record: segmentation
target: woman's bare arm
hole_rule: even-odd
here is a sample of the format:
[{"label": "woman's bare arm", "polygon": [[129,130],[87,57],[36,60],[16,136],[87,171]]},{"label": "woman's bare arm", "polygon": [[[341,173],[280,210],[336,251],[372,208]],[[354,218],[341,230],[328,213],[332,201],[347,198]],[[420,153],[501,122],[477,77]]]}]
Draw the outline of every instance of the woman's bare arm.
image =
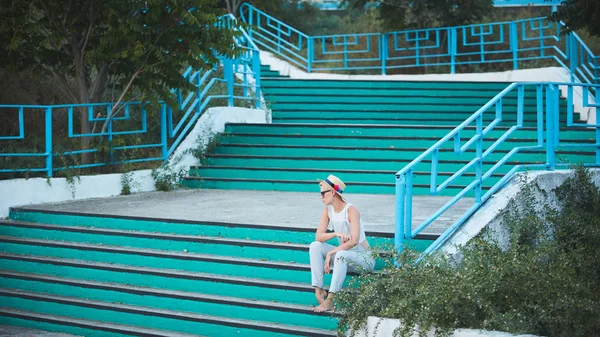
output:
[{"label": "woman's bare arm", "polygon": [[327,233],[327,229],[329,222],[327,207],[325,207],[321,215],[320,222],[318,229],[317,229],[315,237],[316,241],[325,242],[337,236],[336,233]]}]

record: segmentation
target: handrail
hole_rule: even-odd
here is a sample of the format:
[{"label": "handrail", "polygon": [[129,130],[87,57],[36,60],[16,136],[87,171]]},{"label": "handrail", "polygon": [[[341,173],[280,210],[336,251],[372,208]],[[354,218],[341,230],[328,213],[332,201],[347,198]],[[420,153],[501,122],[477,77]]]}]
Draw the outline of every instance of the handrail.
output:
[{"label": "handrail", "polygon": [[565,33],[564,24],[548,21],[545,17],[459,26],[375,33],[346,34],[315,36],[309,36],[247,3],[240,6],[240,18],[251,26],[249,34],[258,46],[275,54],[307,72],[326,72],[337,71],[387,74],[392,73],[417,73],[436,66],[435,72],[446,71],[453,74],[471,65],[495,64],[494,68],[518,69],[528,63],[542,60],[549,64],[556,64],[570,71],[574,82],[600,84],[600,57],[594,55],[575,33]]},{"label": "handrail", "polygon": [[[177,97],[178,105],[176,109],[170,109],[164,101],[159,101],[156,109],[145,102],[136,101],[121,103],[118,115],[107,117],[115,104],[111,102],[80,104],[36,105],[0,105],[0,113],[16,113],[17,130],[15,134],[0,134],[0,149],[0,159],[15,158],[22,158],[22,166],[12,167],[0,166],[0,173],[29,172],[45,172],[48,177],[52,177],[55,171],[150,161],[166,161],[179,145],[213,99],[227,99],[227,106],[233,106],[237,100],[251,101],[256,108],[260,108],[260,52],[245,28],[231,24],[237,20],[231,14],[222,17],[217,25],[224,25],[239,32],[234,42],[243,52],[233,59],[216,55],[222,61],[212,69],[201,71],[189,67],[181,74],[194,88],[188,92],[183,93],[181,89],[173,89]],[[74,111],[86,112],[90,123],[106,124],[105,132],[91,127],[89,132],[76,132]],[[13,145],[19,142],[25,142],[32,133],[43,134],[44,151],[40,152],[22,145]],[[74,157],[104,152],[109,154],[100,162],[86,163]],[[67,135],[62,135],[60,130],[53,130],[53,121],[62,117],[68,121]],[[41,128],[32,132],[32,125],[26,130],[25,116],[35,118]],[[89,146],[72,140],[88,138],[93,140]],[[218,83],[225,83],[226,87],[220,92],[215,92]],[[107,147],[98,142],[105,136],[109,143]],[[132,145],[130,137],[134,135],[138,140]],[[57,159],[62,159],[63,164],[57,165]],[[241,88],[242,93],[236,93],[235,88]],[[17,150],[11,150],[10,146],[17,146]],[[236,83],[236,76],[243,82]],[[44,114],[37,117],[39,111]]]},{"label": "handrail", "polygon": [[[600,104],[592,102],[591,91],[600,89],[600,85],[573,83],[541,82],[539,83],[512,83],[445,136],[396,173],[396,215],[395,244],[398,249],[402,249],[406,240],[413,239],[469,193],[474,193],[473,205],[469,208],[437,239],[424,251],[423,256],[436,250],[486,201],[509,181],[516,173],[525,168],[532,169],[552,169],[568,166],[569,163],[557,161],[555,154],[557,149],[577,148],[594,150],[596,155],[585,164],[600,166],[600,123],[574,123],[574,111],[573,106],[575,89],[582,91],[581,103],[583,107],[598,108]],[[441,207],[413,230],[412,202],[414,173],[418,165],[424,165],[426,158],[431,158],[430,181],[430,194],[435,195],[442,192],[471,169],[475,169],[475,177],[469,182],[463,182],[465,186]],[[520,130],[524,130],[525,90],[534,88],[536,92],[536,126],[527,128],[536,132],[527,145],[508,147],[508,152],[498,160],[488,159],[506,140]],[[576,144],[560,141],[560,87],[565,87],[567,96],[566,127],[596,128],[596,142],[591,144]],[[454,149],[454,161],[462,159],[466,164],[443,182],[438,185],[439,153],[445,144]],[[508,161],[527,149],[546,152],[546,159],[544,163],[521,164]],[[508,117],[503,104],[503,99],[512,93],[517,90],[516,123],[509,125],[503,121]],[[460,133],[471,127],[475,121],[475,133],[462,145]],[[502,177],[484,193],[483,186],[495,174]],[[495,117],[484,129],[483,118],[486,113],[495,113]],[[491,137],[491,131],[502,126],[502,132]],[[493,165],[484,172],[483,166],[486,162]],[[502,166],[509,170],[504,173],[497,173]],[[466,151],[474,147],[474,155]],[[600,117],[600,113],[596,108],[596,118]],[[492,143],[484,147],[484,140]]]}]

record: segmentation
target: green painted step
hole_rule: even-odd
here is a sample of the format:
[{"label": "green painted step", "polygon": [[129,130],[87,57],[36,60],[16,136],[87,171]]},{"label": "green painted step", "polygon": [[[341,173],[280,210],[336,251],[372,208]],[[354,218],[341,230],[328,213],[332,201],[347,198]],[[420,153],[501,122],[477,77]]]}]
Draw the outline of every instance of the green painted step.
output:
[{"label": "green painted step", "polygon": [[[309,96],[316,97],[323,96],[336,97],[359,96],[398,97],[463,97],[467,98],[480,97],[486,98],[489,100],[496,96],[502,90],[494,89],[478,90],[453,88],[447,89],[437,89],[433,88],[429,89],[400,88],[396,89],[390,88],[344,88],[341,84],[340,88],[329,88],[325,89],[318,87],[268,87],[264,88],[264,96],[267,100],[274,99],[281,96]],[[525,99],[536,99],[538,94],[534,91],[525,91]],[[516,91],[506,94],[505,98],[517,98],[519,94]]]},{"label": "green painted step", "polygon": [[[290,180],[309,181],[319,175],[313,171],[294,171],[263,169],[249,169],[241,167],[201,167],[193,170],[190,174],[190,178],[198,177],[202,179],[208,178],[215,179],[242,179],[265,180],[272,180],[279,181]],[[349,173],[347,172],[342,175],[346,181],[353,182],[384,184],[391,184],[395,183],[395,175],[386,173]],[[475,173],[470,173],[455,180],[454,184],[461,186],[465,186],[471,183],[475,178]],[[417,174],[413,179],[413,184],[428,184],[430,181],[430,176]],[[453,174],[453,172],[449,172],[439,176],[438,181],[443,181]],[[487,183],[491,185],[502,177],[495,176],[496,179],[490,179]],[[317,188],[313,185],[312,191],[317,191]],[[355,185],[347,185],[353,187],[352,190],[357,193],[354,188]]]},{"label": "green painted step", "polygon": [[[318,135],[339,136],[368,136],[381,137],[385,136],[400,137],[413,137],[417,138],[424,137],[437,137],[442,138],[455,128],[451,126],[411,125],[379,125],[375,126],[367,125],[305,124],[241,124],[231,123],[225,125],[225,132],[230,133],[254,133],[278,135]],[[595,139],[595,135],[594,131],[585,129],[573,129],[561,134],[561,140],[588,140]],[[537,139],[537,131],[532,128],[523,128],[511,134],[510,139]],[[497,127],[488,133],[485,137],[496,139],[504,135],[509,128],[503,127]],[[474,127],[468,127],[461,132],[462,139],[467,139],[473,136],[475,133]]]},{"label": "green painted step", "polygon": [[[251,241],[247,240],[221,239],[217,238],[165,234],[161,235],[145,232],[131,232],[111,230],[101,230],[82,227],[59,227],[53,225],[12,223],[5,223],[0,226],[0,235],[20,236],[38,239],[59,240],[66,237],[72,242],[118,246],[145,249],[162,249],[165,253],[169,252],[186,255],[186,253],[207,255],[202,260],[202,256],[196,257],[196,260],[213,261],[218,264],[235,263],[230,258],[240,258],[239,263],[244,262],[248,265],[260,265],[251,261],[243,261],[243,259],[253,259],[284,262],[279,267],[293,270],[302,268],[289,264],[290,262],[303,263],[308,263],[308,245],[302,244]],[[216,252],[220,255],[212,257]],[[275,263],[272,267],[279,266]]]},{"label": "green painted step", "polygon": [[101,321],[78,319],[74,319],[70,317],[37,313],[30,311],[18,310],[5,307],[0,307],[0,325],[18,326],[37,329],[43,331],[68,333],[78,336],[111,337],[128,337],[135,336],[158,337],[204,337],[197,334],[192,334],[174,333],[170,331],[144,328],[127,325],[113,324]]},{"label": "green painted step", "polygon": [[[280,146],[285,145],[328,146],[359,147],[394,148],[421,148],[425,149],[435,144],[441,138],[421,136],[420,137],[386,136],[379,137],[375,136],[368,136],[364,137],[360,135],[331,137],[327,135],[322,135],[271,134],[251,133],[231,133],[229,134],[223,134],[218,140],[218,144],[254,144]],[[511,138],[499,145],[498,150],[509,150],[518,146],[524,146],[535,145],[537,141],[530,139],[515,139]],[[492,145],[496,139],[489,139],[485,138],[483,143],[485,148]],[[591,144],[595,143],[594,138],[577,142],[583,144]]]},{"label": "green painted step", "polygon": [[236,335],[241,336],[271,336],[275,337],[296,335],[313,336],[335,336],[334,330],[328,330],[309,328],[262,322],[203,315],[179,311],[161,310],[152,308],[99,301],[85,300],[71,297],[50,295],[7,289],[0,289],[0,301],[13,308],[41,313],[67,316],[82,319],[95,319],[100,318],[104,321],[119,324],[125,324],[156,329],[176,331],[186,333],[194,333],[200,331],[205,335],[210,336]]},{"label": "green painted step", "polygon": [[[259,277],[277,281],[306,282],[310,281],[310,267],[305,260],[300,263],[278,263],[263,261],[259,259],[252,260],[239,258],[228,258],[191,252],[163,252],[157,250],[121,247],[108,244],[78,243],[39,239],[29,239],[0,236],[0,251],[7,253],[25,255],[32,251],[37,255],[68,259],[81,259],[89,261],[108,263],[120,263],[125,260],[128,265],[141,267],[158,268],[167,268],[192,272],[200,272],[238,277],[254,278]],[[285,251],[281,250],[282,260],[286,260]],[[308,257],[308,251],[303,255]]]},{"label": "green painted step", "polygon": [[[314,235],[316,228],[296,228],[247,224],[224,223],[214,222],[199,222],[171,219],[165,219],[119,216],[108,216],[100,214],[84,214],[78,213],[45,211],[20,207],[22,208],[11,208],[10,215],[11,220],[31,222],[46,225],[59,225],[63,227],[72,226],[88,227],[87,231],[106,229],[128,231],[114,234],[127,237],[138,236],[143,239],[145,234],[155,240],[161,239],[160,234],[167,234],[163,239],[180,240],[186,244],[193,240],[200,242],[204,241],[210,242],[211,238],[222,240],[223,244],[227,243],[226,239],[243,240],[232,242],[237,246],[248,240],[256,241],[255,246],[265,246],[271,244],[275,247],[283,243],[292,244],[307,245],[314,241]],[[371,244],[376,246],[389,244],[393,242],[393,236],[387,233],[367,231],[367,236]],[[188,236],[176,239],[175,235]],[[0,225],[7,223],[6,221],[0,221]],[[151,229],[151,234],[147,231]],[[302,250],[307,248],[302,246]]]},{"label": "green painted step", "polygon": [[[183,185],[189,188],[199,188],[247,190],[269,190],[284,191],[315,192],[314,181],[290,180],[273,180],[240,178],[220,178],[206,177],[202,178],[186,177],[183,181]],[[380,183],[350,182],[352,185],[353,193],[378,194],[395,194],[395,187],[394,183]],[[413,185],[413,193],[422,195],[429,194],[429,185],[427,180],[427,184],[419,185],[415,182]],[[457,191],[461,190],[466,186],[450,186],[437,195],[448,196],[455,195]],[[493,186],[493,178],[485,182]],[[470,198],[474,193],[466,193]]]},{"label": "green painted step", "polygon": [[[342,158],[390,160],[404,159],[408,159],[412,160],[422,154],[427,148],[364,148],[341,147],[307,146],[294,145],[286,146],[275,146],[255,144],[221,144],[216,147],[212,153],[217,154],[222,154],[260,156],[267,156],[284,157],[295,156],[309,158],[318,153],[320,157]],[[438,160],[442,161],[449,160],[468,160],[475,156],[475,149],[467,151],[464,154],[456,155],[452,148],[443,148],[439,150]],[[527,162],[540,162],[546,160],[546,153],[541,151],[526,151],[528,152],[518,153],[511,157],[511,161]],[[561,157],[565,160],[571,162],[581,162],[592,159],[596,155],[591,152],[562,152]],[[501,159],[508,154],[508,150],[499,150],[490,154],[486,159],[490,161],[496,161]]]},{"label": "green painted step", "polygon": [[86,281],[107,282],[178,291],[199,292],[207,295],[224,296],[238,295],[250,300],[271,301],[309,306],[314,304],[314,291],[308,283],[273,281],[263,279],[235,277],[205,273],[182,271],[173,269],[137,267],[125,264],[115,264],[83,261],[78,259],[67,259],[39,256],[0,253],[1,268],[15,272],[39,274],[61,277],[68,277]]},{"label": "green painted step", "polygon": [[[412,160],[388,160],[378,161],[371,159],[363,159],[363,160],[348,158],[320,158],[282,157],[238,156],[228,155],[209,155],[207,166],[251,167],[260,168],[284,168],[295,169],[310,168],[324,170],[328,170],[332,172],[340,170],[362,170],[391,171],[396,172],[403,168]],[[441,172],[456,172],[465,166],[469,162],[465,161],[460,162],[440,163],[440,167]],[[430,172],[430,159],[415,165],[415,171],[426,172]],[[520,163],[508,161],[507,165],[530,164],[534,163]],[[495,162],[484,163],[484,167],[487,168],[495,164]],[[508,167],[498,172],[509,171]],[[314,190],[314,179],[313,181],[313,192]]]},{"label": "green painted step", "polygon": [[[299,101],[289,102],[269,102],[269,108],[275,111],[294,110],[300,111],[305,110],[337,111],[347,109],[367,111],[379,110],[380,111],[408,111],[412,112],[427,111],[464,112],[469,112],[473,113],[479,110],[487,101],[483,103],[464,101],[457,103],[447,103],[427,102],[424,100],[416,100],[415,102],[397,103],[390,103],[380,100],[375,103],[367,103],[363,102],[353,103],[345,103],[341,100],[326,102],[310,102],[308,98],[306,102]],[[510,105],[503,108],[503,114],[511,113],[515,114],[517,110],[517,105]],[[526,113],[535,113],[537,108],[532,104],[524,107]],[[495,108],[491,106],[487,111],[493,115],[495,112]]]},{"label": "green painted step", "polygon": [[4,277],[2,285],[6,288],[63,296],[67,296],[132,305],[152,307],[167,310],[179,310],[187,312],[241,319],[264,321],[272,323],[276,322],[289,325],[307,326],[323,329],[330,329],[336,325],[336,318],[328,315],[317,314],[312,311],[312,307],[260,301],[251,301],[233,297],[211,296],[198,293],[156,289],[148,287],[133,287],[125,284],[85,281],[68,278],[4,271],[0,270],[0,276]]},{"label": "green painted step", "polygon": [[[271,97],[267,95],[265,98],[272,103],[286,103],[290,102],[297,103],[322,104],[328,104],[337,102],[350,103],[373,104],[375,108],[377,104],[382,102],[388,104],[400,105],[417,104],[435,105],[448,104],[475,105],[482,106],[489,102],[490,98],[486,97],[438,97],[418,96],[400,97],[394,96],[390,97],[373,95],[365,96],[314,96],[310,95],[302,96],[283,96]],[[504,106],[517,106],[517,98],[505,98],[503,101]],[[530,106],[535,107],[537,103],[535,99],[529,99],[525,101],[525,106]]]},{"label": "green painted step", "polygon": [[[393,119],[401,121],[421,121],[431,123],[438,123],[445,120],[452,121],[459,125],[473,114],[473,112],[456,112],[450,113],[442,111],[424,111],[420,112],[402,111],[355,111],[351,110],[339,111],[303,110],[299,111],[295,110],[287,110],[283,111],[273,111],[272,117],[279,119],[310,119],[337,120],[341,123],[346,119],[354,120],[367,119]],[[503,116],[502,123],[505,124],[515,125],[517,121],[517,117],[515,113],[514,115]],[[524,122],[537,123],[537,116],[534,112],[530,114],[524,114],[523,118]],[[495,115],[489,114],[484,116],[483,121],[489,123],[495,120]],[[562,116],[560,120],[561,125],[566,125],[566,116]]]},{"label": "green painted step", "polygon": [[[506,82],[439,82],[417,81],[364,81],[354,80],[350,81],[344,80],[323,80],[301,79],[293,79],[275,80],[268,79],[260,83],[265,88],[269,88],[273,87],[280,88],[306,88],[315,87],[324,89],[329,88],[351,89],[356,88],[383,88],[387,89],[392,88],[424,89],[428,90],[435,89],[444,89],[455,90],[459,89],[476,91],[481,90],[496,90],[497,94],[512,83]],[[535,92],[535,87],[527,85],[526,90]]]}]

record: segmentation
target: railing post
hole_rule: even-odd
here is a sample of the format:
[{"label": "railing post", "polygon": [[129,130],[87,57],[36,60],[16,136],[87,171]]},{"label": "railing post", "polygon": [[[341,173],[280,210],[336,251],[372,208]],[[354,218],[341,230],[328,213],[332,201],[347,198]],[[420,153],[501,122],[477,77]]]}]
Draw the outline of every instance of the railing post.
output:
[{"label": "railing post", "polygon": [[554,134],[555,130],[554,123],[555,123],[554,118],[555,115],[553,110],[554,108],[553,99],[554,101],[554,95],[553,93],[554,89],[552,85],[547,85],[546,88],[546,153],[547,161],[546,165],[549,170],[555,170],[555,151]]},{"label": "railing post", "polygon": [[227,84],[228,106],[230,107],[234,106],[234,79],[233,64],[233,60],[229,58],[224,59],[224,74]]},{"label": "railing post", "polygon": [[[113,139],[113,132],[112,123],[113,119],[109,118],[107,130],[108,134],[108,141],[109,159],[109,163],[107,164],[112,164],[114,160]],[[125,109],[128,109],[129,107],[130,106],[126,105]]]},{"label": "railing post", "polygon": [[46,160],[46,168],[48,177],[52,178],[53,174],[53,155],[52,151],[53,147],[52,138],[53,134],[52,133],[52,108],[47,106],[45,113],[45,130],[46,146],[45,150]]},{"label": "railing post", "polygon": [[578,66],[578,58],[576,44],[576,40],[573,35],[573,33],[569,33],[566,38],[567,38],[567,43],[569,62],[570,77],[570,81],[571,83],[575,82],[575,73]]},{"label": "railing post", "polygon": [[450,65],[451,68],[450,71],[451,74],[455,74],[456,69],[456,64],[457,42],[457,35],[456,28],[451,28],[450,31],[449,43]]},{"label": "railing post", "polygon": [[512,21],[509,25],[510,35],[510,48],[512,52],[513,58],[513,69],[516,70],[518,69],[518,40],[517,27],[517,23]]},{"label": "railing post", "polygon": [[412,239],[412,195],[413,181],[412,183],[413,177],[413,170],[411,167],[406,173],[406,199],[405,203],[406,205],[406,209],[405,213],[406,215],[406,219],[404,223],[404,234],[405,238]]},{"label": "railing post", "polygon": [[261,90],[261,72],[260,55],[258,50],[255,50],[251,53],[253,54],[252,59],[252,65],[255,83],[255,107],[260,110],[261,104],[260,100],[261,94],[260,96]]},{"label": "railing post", "polygon": [[314,51],[314,40],[312,36],[308,36],[307,41],[307,72],[310,73],[312,72],[312,67]]},{"label": "railing post", "polygon": [[384,33],[380,35],[380,42],[382,69],[382,75],[386,75],[387,60],[388,54],[388,34]]},{"label": "railing post", "polygon": [[405,180],[403,176],[396,176],[395,190],[396,194],[396,198],[395,202],[396,208],[395,231],[395,248],[399,251],[404,248],[404,231],[403,233],[405,217],[404,211],[405,209]]},{"label": "railing post", "polygon": [[161,103],[160,118],[160,122],[161,144],[161,156],[164,161],[165,161],[169,158],[167,158],[168,154],[167,131],[167,107],[165,103]]},{"label": "railing post", "polygon": [[476,134],[478,138],[476,144],[476,154],[477,158],[476,169],[476,179],[477,181],[475,197],[475,202],[477,203],[481,202],[482,188],[482,156],[483,150],[482,152],[483,146],[483,118],[481,113],[476,120]]}]

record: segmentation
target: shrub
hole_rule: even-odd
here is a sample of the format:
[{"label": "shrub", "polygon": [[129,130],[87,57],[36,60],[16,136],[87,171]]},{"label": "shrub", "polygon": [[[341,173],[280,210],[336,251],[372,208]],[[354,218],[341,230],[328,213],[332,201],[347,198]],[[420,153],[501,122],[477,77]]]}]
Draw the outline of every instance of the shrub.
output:
[{"label": "shrub", "polygon": [[503,243],[488,232],[470,241],[460,252],[460,260],[438,255],[431,256],[418,263],[413,263],[417,253],[407,251],[394,255],[401,267],[396,268],[390,263],[381,274],[361,276],[354,282],[359,291],[346,290],[336,297],[337,306],[343,314],[339,326],[340,332],[350,329],[357,331],[365,324],[368,315],[400,319],[404,324],[401,330],[395,331],[396,335],[407,336],[418,328],[422,333],[436,326],[436,335],[442,336],[457,328],[468,328],[504,331],[517,334],[533,334],[551,337],[600,336],[600,248],[600,191],[592,181],[589,171],[579,166],[570,178],[554,192],[556,202],[539,202],[533,198],[534,185],[530,184],[525,187],[522,200],[513,201],[503,219],[503,225],[511,233]]}]

